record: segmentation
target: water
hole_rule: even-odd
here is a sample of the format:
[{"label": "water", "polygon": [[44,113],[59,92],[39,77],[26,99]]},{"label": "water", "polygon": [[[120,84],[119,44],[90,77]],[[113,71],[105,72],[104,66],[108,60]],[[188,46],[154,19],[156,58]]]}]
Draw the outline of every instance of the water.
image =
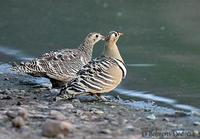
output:
[{"label": "water", "polygon": [[[200,27],[200,11],[199,9],[200,1],[174,0],[162,1],[164,0],[154,0],[150,1],[144,0],[89,0],[79,1],[61,0],[57,1],[53,0],[20,0],[8,0],[0,2],[0,63],[7,63],[11,61],[17,61],[30,59],[50,50],[55,50],[65,48],[73,48],[78,47],[81,41],[83,40],[87,33],[95,31],[105,34],[112,30],[119,30],[125,34],[119,41],[119,47],[123,57],[127,63],[128,71],[128,75],[119,88],[124,90],[119,92],[119,90],[114,92],[126,95],[130,99],[140,98],[141,99],[151,99],[168,104],[170,101],[174,106],[189,109],[198,108],[200,104],[199,98],[200,84],[200,60]],[[94,58],[102,52],[102,42],[95,47]],[[142,96],[137,94],[136,92],[145,92]]]}]

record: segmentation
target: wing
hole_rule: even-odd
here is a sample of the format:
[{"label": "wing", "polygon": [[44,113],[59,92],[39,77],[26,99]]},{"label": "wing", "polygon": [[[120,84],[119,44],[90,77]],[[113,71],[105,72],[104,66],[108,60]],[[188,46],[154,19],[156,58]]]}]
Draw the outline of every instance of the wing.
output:
[{"label": "wing", "polygon": [[106,92],[108,92],[114,88],[118,85],[122,78],[122,72],[118,65],[116,61],[110,58],[109,58],[103,57],[105,58],[101,58],[93,60],[86,65],[77,73],[77,77],[67,84],[66,88],[63,90],[62,90],[61,94],[65,93],[70,94],[80,94],[87,93],[98,94]]},{"label": "wing", "polygon": [[28,62],[23,63],[20,65],[15,66],[13,69],[17,71],[22,72],[33,75],[34,76],[44,76],[52,78],[58,80],[62,81],[69,80],[72,76],[76,75],[75,74],[83,65],[80,60],[77,60],[82,56],[78,53],[80,53],[78,49],[64,49],[66,50],[62,50],[54,52],[47,53],[38,58]]},{"label": "wing", "polygon": [[67,60],[71,60],[76,57],[76,56],[79,52],[79,50],[77,49],[61,49],[63,50],[56,51],[52,51],[48,53],[46,53],[40,56],[39,59],[41,59],[49,61],[53,61],[64,60],[62,61]]}]

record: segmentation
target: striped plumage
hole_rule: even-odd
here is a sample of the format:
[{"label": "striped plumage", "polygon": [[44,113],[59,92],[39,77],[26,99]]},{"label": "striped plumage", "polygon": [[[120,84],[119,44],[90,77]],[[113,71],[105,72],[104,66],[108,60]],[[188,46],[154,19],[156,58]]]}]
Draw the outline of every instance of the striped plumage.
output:
[{"label": "striped plumage", "polygon": [[19,65],[14,66],[13,68],[15,71],[22,72],[29,74],[33,76],[45,77],[50,79],[53,88],[60,87],[72,79],[73,79],[77,72],[86,64],[91,60],[92,56],[93,46],[99,41],[105,39],[103,38],[105,37],[98,33],[92,33],[88,34],[84,41],[80,46],[79,48],[75,49],[65,49],[48,53],[46,53],[39,57],[31,61],[26,62]]},{"label": "striped plumage", "polygon": [[110,32],[106,39],[106,44],[104,54],[104,56],[95,59],[91,61],[87,64],[77,73],[77,77],[70,81],[60,92],[59,97],[63,98],[64,99],[68,99],[76,97],[78,95],[94,95],[98,96],[102,94],[103,93],[109,92],[111,91],[119,85],[123,78],[125,78],[126,74],[126,68],[124,64],[124,62],[120,54],[117,46],[116,43],[118,39],[122,33],[118,33],[118,32],[113,31],[111,32]]}]

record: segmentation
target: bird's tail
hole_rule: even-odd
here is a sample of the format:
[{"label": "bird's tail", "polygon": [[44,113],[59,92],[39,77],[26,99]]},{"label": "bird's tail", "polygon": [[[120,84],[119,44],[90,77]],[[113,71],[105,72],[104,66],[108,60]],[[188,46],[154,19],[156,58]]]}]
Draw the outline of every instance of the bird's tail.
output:
[{"label": "bird's tail", "polygon": [[[38,73],[43,73],[42,71],[44,70],[36,64],[38,63],[34,62],[36,61],[33,61],[29,62],[25,62],[27,63],[21,62],[20,64],[14,63],[16,62],[12,63],[12,67],[11,70],[22,73],[26,73],[32,75],[33,73],[33,75]],[[36,74],[35,76],[37,76]]]}]

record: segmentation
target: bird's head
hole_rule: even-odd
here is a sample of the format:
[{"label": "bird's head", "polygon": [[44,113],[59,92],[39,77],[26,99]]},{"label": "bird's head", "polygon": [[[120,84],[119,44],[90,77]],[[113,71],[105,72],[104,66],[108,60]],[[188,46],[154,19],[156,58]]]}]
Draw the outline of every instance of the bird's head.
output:
[{"label": "bird's head", "polygon": [[105,41],[108,43],[116,44],[120,36],[124,34],[116,31],[110,31],[112,32],[108,32],[110,33],[106,36]]},{"label": "bird's head", "polygon": [[94,33],[89,33],[87,36],[85,41],[88,43],[89,43],[93,45],[97,43],[97,42],[101,40],[105,40],[105,37],[99,33],[93,32]]}]

